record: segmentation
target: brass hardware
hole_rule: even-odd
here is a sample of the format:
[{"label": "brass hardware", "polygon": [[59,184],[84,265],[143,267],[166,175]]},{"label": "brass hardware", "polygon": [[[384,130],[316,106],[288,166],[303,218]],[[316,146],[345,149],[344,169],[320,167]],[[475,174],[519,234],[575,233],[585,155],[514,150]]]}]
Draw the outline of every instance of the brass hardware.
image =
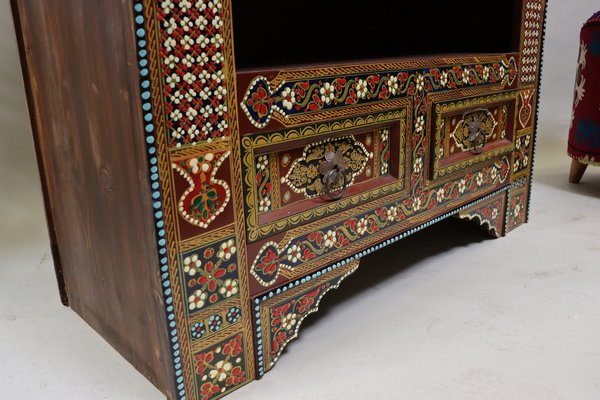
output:
[{"label": "brass hardware", "polygon": [[322,181],[324,185],[324,195],[322,196],[330,200],[337,200],[341,198],[347,189],[347,185],[348,181],[347,176],[347,168],[343,160],[342,153],[339,151],[335,152],[331,151],[327,151],[324,156],[325,160],[320,163],[319,170],[322,176]]},{"label": "brass hardware", "polygon": [[[484,130],[483,125],[477,114],[473,115],[473,120],[468,127],[470,134],[468,138],[471,143],[473,144],[473,148],[472,152],[476,154],[480,154],[482,153],[487,141],[487,136],[488,136]],[[483,136],[483,140],[478,145],[478,141]]]}]

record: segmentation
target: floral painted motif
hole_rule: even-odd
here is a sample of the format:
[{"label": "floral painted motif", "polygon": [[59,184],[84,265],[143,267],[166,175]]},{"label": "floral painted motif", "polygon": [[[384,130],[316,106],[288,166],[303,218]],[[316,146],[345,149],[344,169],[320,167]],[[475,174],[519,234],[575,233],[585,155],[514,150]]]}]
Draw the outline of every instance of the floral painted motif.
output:
[{"label": "floral painted motif", "polygon": [[198,156],[172,163],[172,168],[178,172],[187,182],[189,186],[181,196],[178,203],[179,213],[184,220],[193,225],[202,228],[207,228],[212,221],[224,211],[230,200],[231,195],[228,183],[215,177],[217,172],[230,153],[230,151],[223,152],[205,153]]},{"label": "floral painted motif", "polygon": [[[329,151],[334,152],[340,152],[347,170],[348,176],[346,182],[346,186],[352,185],[356,176],[360,175],[364,170],[367,163],[374,156],[365,147],[361,142],[356,140],[355,136],[346,136],[341,138],[329,139],[311,144],[305,147],[303,153],[302,157],[295,160],[283,181],[295,192],[304,194],[306,198],[312,198],[325,194],[324,190],[324,186],[319,168],[320,163],[325,159],[325,153]],[[339,188],[332,188],[336,190]]]},{"label": "floral painted motif", "polygon": [[516,77],[516,61],[512,58],[507,61],[448,67],[390,71],[349,76],[285,82],[272,91],[268,79],[262,76],[256,77],[249,87],[241,103],[242,108],[253,125],[263,129],[270,121],[275,111],[285,117],[368,103],[413,95],[418,95],[428,92],[446,90],[497,83],[512,84]]},{"label": "floral painted motif", "polygon": [[231,307],[227,312],[226,316],[226,320],[229,324],[233,324],[240,320],[241,316],[241,309],[237,307]]},{"label": "floral painted motif", "polygon": [[212,332],[216,332],[220,330],[223,320],[221,316],[219,315],[212,315],[209,319],[208,325],[208,329]]},{"label": "floral painted motif", "polygon": [[415,126],[415,132],[419,133],[423,132],[425,124],[425,118],[423,115],[419,115],[416,119]]},{"label": "floral painted motif", "polygon": [[290,110],[292,109],[295,103],[295,100],[296,96],[294,91],[289,88],[287,88],[282,91],[283,106],[285,109]]},{"label": "floral painted motif", "polygon": [[508,213],[508,219],[507,230],[510,231],[522,224],[526,222],[527,216],[527,192],[522,192],[517,194],[511,194],[510,207]]},{"label": "floral painted motif", "polygon": [[217,253],[217,257],[228,261],[234,254],[235,256],[236,250],[235,243],[233,239],[229,239],[221,244]]},{"label": "floral painted motif", "polygon": [[195,290],[189,295],[188,300],[188,307],[190,311],[198,310],[200,309],[205,305],[207,297],[207,293],[201,290]]},{"label": "floral painted motif", "polygon": [[423,167],[423,158],[421,157],[419,157],[415,159],[413,163],[413,171],[418,174],[419,173],[420,173]]},{"label": "floral painted motif", "polygon": [[465,219],[478,221],[483,226],[487,227],[490,234],[496,237],[502,236],[504,231],[504,219],[505,215],[504,208],[506,195],[502,193],[496,196],[496,198],[491,201],[486,201],[485,203],[476,205],[474,208],[463,211],[459,213],[460,218]]},{"label": "floral painted motif", "polygon": [[510,162],[505,156],[502,160],[476,173],[470,173],[458,181],[446,183],[443,187],[424,190],[420,188],[416,191],[414,196],[397,203],[391,204],[349,219],[341,223],[331,225],[294,239],[282,246],[274,242],[266,242],[258,253],[254,261],[250,272],[262,286],[271,286],[276,282],[282,269],[292,270],[299,265],[343,248],[370,234],[375,234],[391,226],[395,225],[420,212],[430,210],[445,202],[452,201],[471,193],[487,185],[492,185],[507,181],[510,171]]},{"label": "floral painted motif", "polygon": [[[273,242],[267,242],[260,251],[254,263],[252,270],[253,275],[262,283],[266,285],[269,285],[275,281],[279,273],[280,263],[281,259],[279,250],[277,247],[277,243]],[[269,281],[268,283],[264,281]]]},{"label": "floral painted motif", "polygon": [[531,135],[527,134],[516,139],[515,144],[515,149],[513,165],[513,172],[515,173],[519,172],[528,168],[530,164],[530,146],[532,142],[531,139]]},{"label": "floral painted motif", "polygon": [[204,322],[197,322],[192,326],[191,333],[193,339],[201,339],[204,335],[206,332],[206,328]]},{"label": "floral painted motif", "polygon": [[242,383],[246,382],[249,378],[246,374],[246,358],[243,349],[243,337],[241,333],[233,337],[215,345],[193,356],[194,365],[200,394],[202,400],[206,400],[219,397],[233,389]]},{"label": "floral painted motif", "polygon": [[191,315],[207,307],[218,303],[222,301],[239,295],[239,285],[237,259],[237,249],[234,239],[227,239],[200,249],[182,254],[182,261],[188,297],[188,310]]},{"label": "floral painted motif", "polygon": [[314,307],[321,295],[331,287],[331,283],[327,282],[314,290],[290,301],[282,305],[278,305],[270,309],[270,321],[272,341],[270,350],[274,353],[277,354],[289,340],[289,338],[297,334],[299,316],[304,317]]},{"label": "floral painted motif", "polygon": [[158,22],[161,64],[161,71],[163,80],[164,104],[169,147],[177,147],[226,137],[231,135],[227,111],[228,83],[224,73],[225,56],[223,33],[222,4],[220,0],[195,2],[189,1],[164,0],[155,2]]},{"label": "floral painted motif", "polygon": [[[260,375],[272,368],[287,344],[296,337],[303,321],[309,315],[317,311],[320,302],[327,292],[338,287],[344,279],[358,269],[358,261],[354,261],[334,270],[330,268],[326,273],[313,274],[311,280],[303,279],[299,286],[301,290],[296,289],[292,292],[288,291],[288,295],[284,294],[275,297],[267,296],[262,297],[265,304],[260,306],[260,320],[258,324],[262,328],[264,333],[260,340],[264,343],[259,351],[260,355],[264,357],[264,365],[258,368]],[[289,290],[293,285],[288,285]],[[257,300],[259,305],[261,300]]]}]

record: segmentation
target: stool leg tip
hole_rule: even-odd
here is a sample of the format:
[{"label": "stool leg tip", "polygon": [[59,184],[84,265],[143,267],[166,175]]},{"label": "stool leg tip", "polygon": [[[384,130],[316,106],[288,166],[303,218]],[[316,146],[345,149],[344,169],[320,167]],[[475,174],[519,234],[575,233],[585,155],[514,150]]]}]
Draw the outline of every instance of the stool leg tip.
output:
[{"label": "stool leg tip", "polygon": [[569,182],[572,183],[579,183],[584,174],[586,170],[588,165],[580,162],[574,159],[572,161],[570,173],[569,178]]}]

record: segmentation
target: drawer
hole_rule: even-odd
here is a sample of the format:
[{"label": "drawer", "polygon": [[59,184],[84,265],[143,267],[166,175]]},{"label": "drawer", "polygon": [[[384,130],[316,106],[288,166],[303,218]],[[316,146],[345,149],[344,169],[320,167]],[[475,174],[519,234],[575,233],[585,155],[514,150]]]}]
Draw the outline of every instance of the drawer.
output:
[{"label": "drawer", "polygon": [[514,151],[513,139],[515,135],[516,121],[516,105],[518,93],[514,91],[510,91],[474,97],[469,97],[460,92],[452,94],[453,100],[443,100],[444,96],[432,96],[432,123],[430,139],[431,163],[429,178],[434,181],[459,173],[472,166]]},{"label": "drawer", "polygon": [[[394,110],[266,133],[246,135],[242,138],[242,150],[246,222],[249,241],[256,241],[388,195],[401,193],[407,189],[409,147],[406,140],[408,111],[405,107]],[[339,163],[344,171],[336,175],[331,186],[327,188],[324,182],[325,169],[335,169]],[[335,158],[328,162],[326,156]]]},{"label": "drawer", "polygon": [[[312,70],[250,71],[238,76],[240,106],[240,144],[246,238],[246,250],[250,295],[254,297],[295,280],[388,239],[455,210],[468,203],[509,185],[514,132],[516,93],[512,92],[516,78],[515,58],[499,55],[477,60],[448,59],[428,66],[403,63]],[[341,199],[331,201],[325,197],[319,168],[327,151],[338,151],[350,170],[347,181],[348,188]],[[449,139],[458,126],[472,123],[475,115],[485,131],[482,141],[474,146],[452,147]],[[326,97],[327,89],[335,88],[334,98]]]},{"label": "drawer", "polygon": [[387,197],[312,222],[248,245],[247,250],[249,272],[252,277],[250,281],[250,295],[258,295],[273,287],[277,287],[340,260],[362,252],[370,246],[374,246],[401,232],[408,232],[444,214],[452,214],[463,205],[483,197],[508,186],[511,167],[510,160],[506,155],[497,160],[490,160],[450,182],[445,182],[429,188],[416,188],[414,194]]}]

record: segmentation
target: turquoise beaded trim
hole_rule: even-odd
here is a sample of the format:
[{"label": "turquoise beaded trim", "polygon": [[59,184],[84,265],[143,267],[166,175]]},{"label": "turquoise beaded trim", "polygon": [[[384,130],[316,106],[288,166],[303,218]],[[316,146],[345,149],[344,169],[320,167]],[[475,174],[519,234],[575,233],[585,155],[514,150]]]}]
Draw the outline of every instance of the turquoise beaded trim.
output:
[{"label": "turquoise beaded trim", "polygon": [[160,185],[156,143],[155,127],[153,123],[154,119],[152,110],[150,86],[147,51],[146,33],[144,26],[143,4],[139,1],[135,1],[133,6],[134,12],[135,30],[140,82],[141,95],[148,162],[152,194],[158,253],[166,316],[169,332],[175,376],[176,386],[180,400],[185,400],[186,396],[181,359],[180,349],[173,302],[167,247],[166,233],[164,229],[163,211],[161,199]]},{"label": "turquoise beaded trim", "polygon": [[[474,206],[503,192],[507,192],[510,198],[510,184],[466,205],[435,218],[421,225],[406,231],[369,248],[341,261],[306,276],[302,278],[257,297],[254,301],[257,358],[258,374],[261,378],[265,373],[260,308],[260,304],[273,297],[306,282],[329,273],[346,264],[361,258],[420,231],[452,216],[459,212]],[[506,215],[505,222],[505,232],[508,218]]]}]

